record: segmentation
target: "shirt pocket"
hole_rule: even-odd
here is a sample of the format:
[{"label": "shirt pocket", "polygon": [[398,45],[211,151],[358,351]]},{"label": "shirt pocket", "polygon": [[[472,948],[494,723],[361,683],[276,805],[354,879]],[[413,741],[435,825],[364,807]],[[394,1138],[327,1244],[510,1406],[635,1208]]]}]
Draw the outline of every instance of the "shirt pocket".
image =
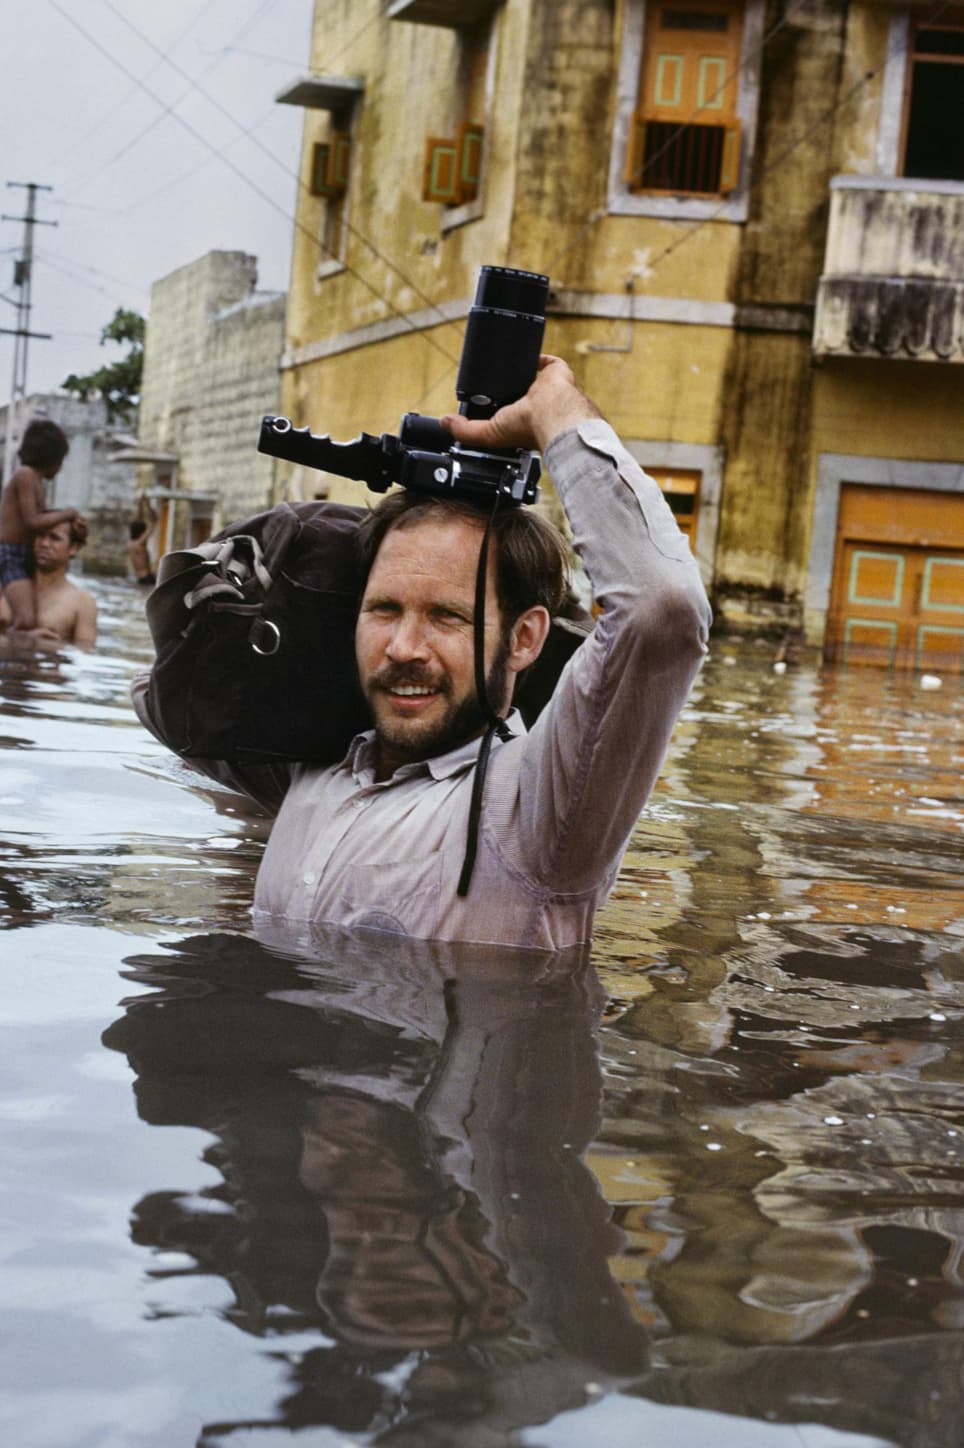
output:
[{"label": "shirt pocket", "polygon": [[429,936],[435,931],[440,911],[443,853],[438,851],[426,857],[412,860],[384,862],[353,866],[350,877],[339,892],[339,920],[347,926],[384,930],[421,937]]}]

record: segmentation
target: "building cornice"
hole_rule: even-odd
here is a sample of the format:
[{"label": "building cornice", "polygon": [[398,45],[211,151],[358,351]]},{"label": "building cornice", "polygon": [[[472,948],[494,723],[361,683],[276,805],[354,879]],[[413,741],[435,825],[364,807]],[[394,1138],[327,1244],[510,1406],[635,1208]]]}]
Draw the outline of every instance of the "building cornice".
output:
[{"label": "building cornice", "polygon": [[[742,304],[689,298],[597,293],[564,290],[551,292],[547,313],[550,318],[587,317],[608,320],[717,327],[770,332],[809,334],[813,323],[813,307],[808,305],[784,305],[758,302]],[[404,335],[463,320],[473,302],[468,297],[381,320],[283,350],[279,369],[286,371]]]}]

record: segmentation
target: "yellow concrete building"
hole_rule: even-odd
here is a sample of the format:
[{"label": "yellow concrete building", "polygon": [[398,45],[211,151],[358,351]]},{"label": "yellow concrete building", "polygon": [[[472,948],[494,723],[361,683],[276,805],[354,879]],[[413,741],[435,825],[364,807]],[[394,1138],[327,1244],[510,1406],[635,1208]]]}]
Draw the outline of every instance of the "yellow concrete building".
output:
[{"label": "yellow concrete building", "polygon": [[[282,409],[297,423],[338,438],[397,429],[402,412],[450,410],[465,316],[482,263],[546,271],[551,279],[547,349],[563,354],[635,454],[670,494],[724,623],[792,633],[842,659],[948,671],[964,663],[964,7],[839,0],[317,0],[309,65],[277,98],[306,112],[282,380]],[[358,485],[279,464],[276,493],[358,499]]]}]

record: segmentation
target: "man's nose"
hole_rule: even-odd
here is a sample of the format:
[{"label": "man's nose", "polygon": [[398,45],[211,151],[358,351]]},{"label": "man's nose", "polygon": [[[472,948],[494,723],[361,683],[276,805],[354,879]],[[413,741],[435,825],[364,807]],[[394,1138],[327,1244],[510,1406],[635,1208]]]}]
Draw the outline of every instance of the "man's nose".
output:
[{"label": "man's nose", "polygon": [[396,662],[414,659],[424,659],[428,652],[426,632],[423,623],[414,616],[403,616],[397,620],[391,632],[386,648],[387,655]]}]

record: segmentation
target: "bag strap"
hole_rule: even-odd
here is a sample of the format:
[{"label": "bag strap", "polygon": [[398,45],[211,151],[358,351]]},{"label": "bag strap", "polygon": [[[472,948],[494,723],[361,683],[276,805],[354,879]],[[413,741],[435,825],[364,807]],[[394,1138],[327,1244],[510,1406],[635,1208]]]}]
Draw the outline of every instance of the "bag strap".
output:
[{"label": "bag strap", "polygon": [[257,653],[274,653],[280,642],[279,630],[261,617],[265,599],[281,569],[283,558],[302,528],[302,521],[292,507],[285,505],[272,511],[260,538],[241,532],[227,533],[192,548],[168,553],[159,561],[157,586],[147,600],[146,611],[156,649],[188,628],[193,614],[199,609],[253,616],[251,643]]}]

